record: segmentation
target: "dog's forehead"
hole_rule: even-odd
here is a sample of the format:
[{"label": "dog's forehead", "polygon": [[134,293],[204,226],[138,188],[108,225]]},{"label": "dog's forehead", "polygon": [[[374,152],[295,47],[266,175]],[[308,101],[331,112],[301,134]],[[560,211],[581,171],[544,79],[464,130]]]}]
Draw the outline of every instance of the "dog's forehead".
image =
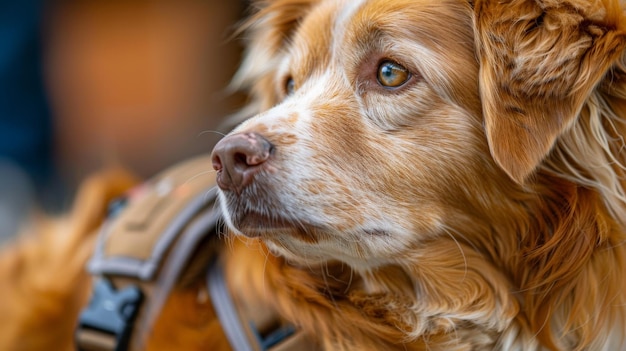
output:
[{"label": "dog's forehead", "polygon": [[278,75],[283,78],[275,80],[280,84],[287,77],[293,78],[298,88],[308,84],[312,78],[330,77],[334,87],[350,85],[355,88],[365,73],[378,63],[388,59],[400,63],[413,72],[418,74],[444,99],[461,99],[466,107],[479,111],[476,82],[478,69],[475,53],[472,10],[468,1],[462,0],[324,0],[317,3],[304,14],[292,35],[286,42]]},{"label": "dog's forehead", "polygon": [[455,44],[472,42],[471,17],[468,11],[469,7],[468,2],[456,0],[323,0],[306,13],[289,43],[290,62],[299,65],[302,72],[310,72],[321,67],[327,67],[335,61],[346,61],[357,62],[363,57],[352,57],[357,52],[365,53],[377,51],[394,51],[388,47],[397,47],[403,41],[420,42],[424,49],[429,49],[448,52],[455,50]]},{"label": "dog's forehead", "polygon": [[326,0],[319,3],[306,14],[302,20],[297,31],[291,41],[290,54],[293,62],[298,62],[305,72],[310,72],[314,67],[327,66],[332,58],[333,50],[341,41],[339,38],[343,38],[346,25],[354,15],[354,13],[368,0]]},{"label": "dog's forehead", "polygon": [[[397,8],[386,6],[380,6],[379,1],[367,0],[322,0],[304,16],[292,41],[292,53],[309,57],[317,56],[312,62],[327,64],[332,54],[337,54],[345,43],[347,30],[353,31],[362,24],[353,22],[367,22],[372,15],[374,11],[380,16],[384,16],[383,13],[392,12]],[[387,3],[393,3],[397,1],[386,0]]]}]

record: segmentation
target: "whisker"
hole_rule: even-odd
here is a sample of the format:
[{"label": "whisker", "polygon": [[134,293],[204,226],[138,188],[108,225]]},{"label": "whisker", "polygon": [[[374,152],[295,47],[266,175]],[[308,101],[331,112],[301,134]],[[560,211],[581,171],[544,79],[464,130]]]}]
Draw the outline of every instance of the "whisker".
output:
[{"label": "whisker", "polygon": [[186,184],[204,175],[212,173],[216,173],[218,171],[214,170],[210,170],[202,172],[201,172],[187,179],[183,184]]},{"label": "whisker", "polygon": [[334,295],[332,289],[331,289],[327,279],[328,269],[328,263],[327,261],[323,263],[325,265],[322,267],[320,267],[320,272],[322,276],[325,286],[325,290],[327,291],[329,299],[330,299],[336,310],[340,308],[335,300]]},{"label": "whisker", "polygon": [[468,269],[467,257],[466,256],[464,251],[462,247],[458,241],[447,227],[444,227],[444,232],[454,241],[458,248],[463,258],[464,262],[464,276],[462,282],[467,277]]},{"label": "whisker", "polygon": [[224,137],[226,136],[226,134],[215,130],[207,130],[200,132],[196,137],[198,138],[204,135],[209,134],[216,134],[221,136]]},{"label": "whisker", "polygon": [[353,281],[354,274],[354,270],[350,267],[349,266],[350,272],[350,274],[348,283],[344,292],[344,294],[346,294],[348,293]]},{"label": "whisker", "polygon": [[266,273],[267,268],[267,264],[269,261],[270,254],[269,251],[265,251],[261,250],[261,251],[264,255],[265,259],[264,260],[262,271],[263,272],[262,279],[262,286],[264,291],[268,290],[266,282],[267,272]]}]

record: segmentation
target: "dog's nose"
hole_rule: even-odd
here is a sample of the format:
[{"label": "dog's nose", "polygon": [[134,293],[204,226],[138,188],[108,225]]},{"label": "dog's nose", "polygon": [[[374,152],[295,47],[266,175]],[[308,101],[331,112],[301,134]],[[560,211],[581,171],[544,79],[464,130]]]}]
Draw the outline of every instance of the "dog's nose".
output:
[{"label": "dog's nose", "polygon": [[216,144],[212,153],[212,161],[213,167],[217,172],[217,184],[221,189],[239,192],[245,187],[252,183],[255,174],[259,172],[263,163],[268,160],[274,147],[269,141],[262,136],[256,133],[240,133],[227,136],[222,139]]}]

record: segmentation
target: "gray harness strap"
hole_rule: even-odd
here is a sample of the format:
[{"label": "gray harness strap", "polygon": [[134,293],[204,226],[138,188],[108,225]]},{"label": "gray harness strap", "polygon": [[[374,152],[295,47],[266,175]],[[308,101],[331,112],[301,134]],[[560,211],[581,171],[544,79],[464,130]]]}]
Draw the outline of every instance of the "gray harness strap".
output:
[{"label": "gray harness strap", "polygon": [[198,245],[208,236],[215,234],[220,214],[215,204],[216,193],[214,176],[205,172],[210,166],[210,158],[206,156],[192,159],[165,171],[138,187],[128,192],[126,196],[112,204],[108,220],[102,227],[93,256],[88,264],[89,271],[96,277],[93,295],[89,305],[81,313],[75,336],[77,347],[84,351],[99,350],[108,351],[141,350],[159,313]]},{"label": "gray harness strap", "polygon": [[220,262],[214,262],[207,273],[207,287],[212,300],[215,311],[232,348],[237,351],[258,351],[250,344],[248,335],[239,318],[239,314],[227,286],[222,268]]},{"label": "gray harness strap", "polygon": [[[217,233],[220,213],[215,203],[217,197],[214,177],[205,171],[210,164],[210,158],[205,156],[193,159],[164,172],[130,193],[122,202],[123,209],[116,208],[102,228],[94,255],[88,265],[90,272],[97,277],[91,301],[81,314],[75,335],[77,348],[82,351],[120,351],[144,349],[147,337],[172,290],[179,280],[195,249],[208,237]],[[240,310],[228,289],[220,261],[214,257],[208,268],[206,277],[207,289],[222,327],[234,351],[263,351],[310,350],[310,343],[292,327],[281,323],[280,318],[264,306],[256,306],[254,311]],[[266,312],[277,327],[260,333],[254,321],[260,311]]]}]

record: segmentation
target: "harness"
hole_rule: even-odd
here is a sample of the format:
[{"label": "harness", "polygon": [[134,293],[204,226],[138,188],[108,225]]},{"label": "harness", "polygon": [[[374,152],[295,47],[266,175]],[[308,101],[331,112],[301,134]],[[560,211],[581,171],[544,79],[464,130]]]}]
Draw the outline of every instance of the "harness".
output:
[{"label": "harness", "polygon": [[314,350],[313,345],[295,328],[281,319],[276,312],[261,304],[242,303],[230,292],[219,255],[222,245],[220,235],[220,212],[216,202],[217,195],[214,176],[206,171],[211,160],[207,155],[184,162],[165,171],[131,191],[124,198],[111,202],[107,220],[101,228],[94,253],[88,264],[88,270],[95,277],[90,302],[81,313],[75,334],[77,349],[83,351],[110,351],[143,350],[150,332],[172,290],[194,266],[201,267],[207,290],[219,321],[232,349],[236,351],[265,351]]}]

